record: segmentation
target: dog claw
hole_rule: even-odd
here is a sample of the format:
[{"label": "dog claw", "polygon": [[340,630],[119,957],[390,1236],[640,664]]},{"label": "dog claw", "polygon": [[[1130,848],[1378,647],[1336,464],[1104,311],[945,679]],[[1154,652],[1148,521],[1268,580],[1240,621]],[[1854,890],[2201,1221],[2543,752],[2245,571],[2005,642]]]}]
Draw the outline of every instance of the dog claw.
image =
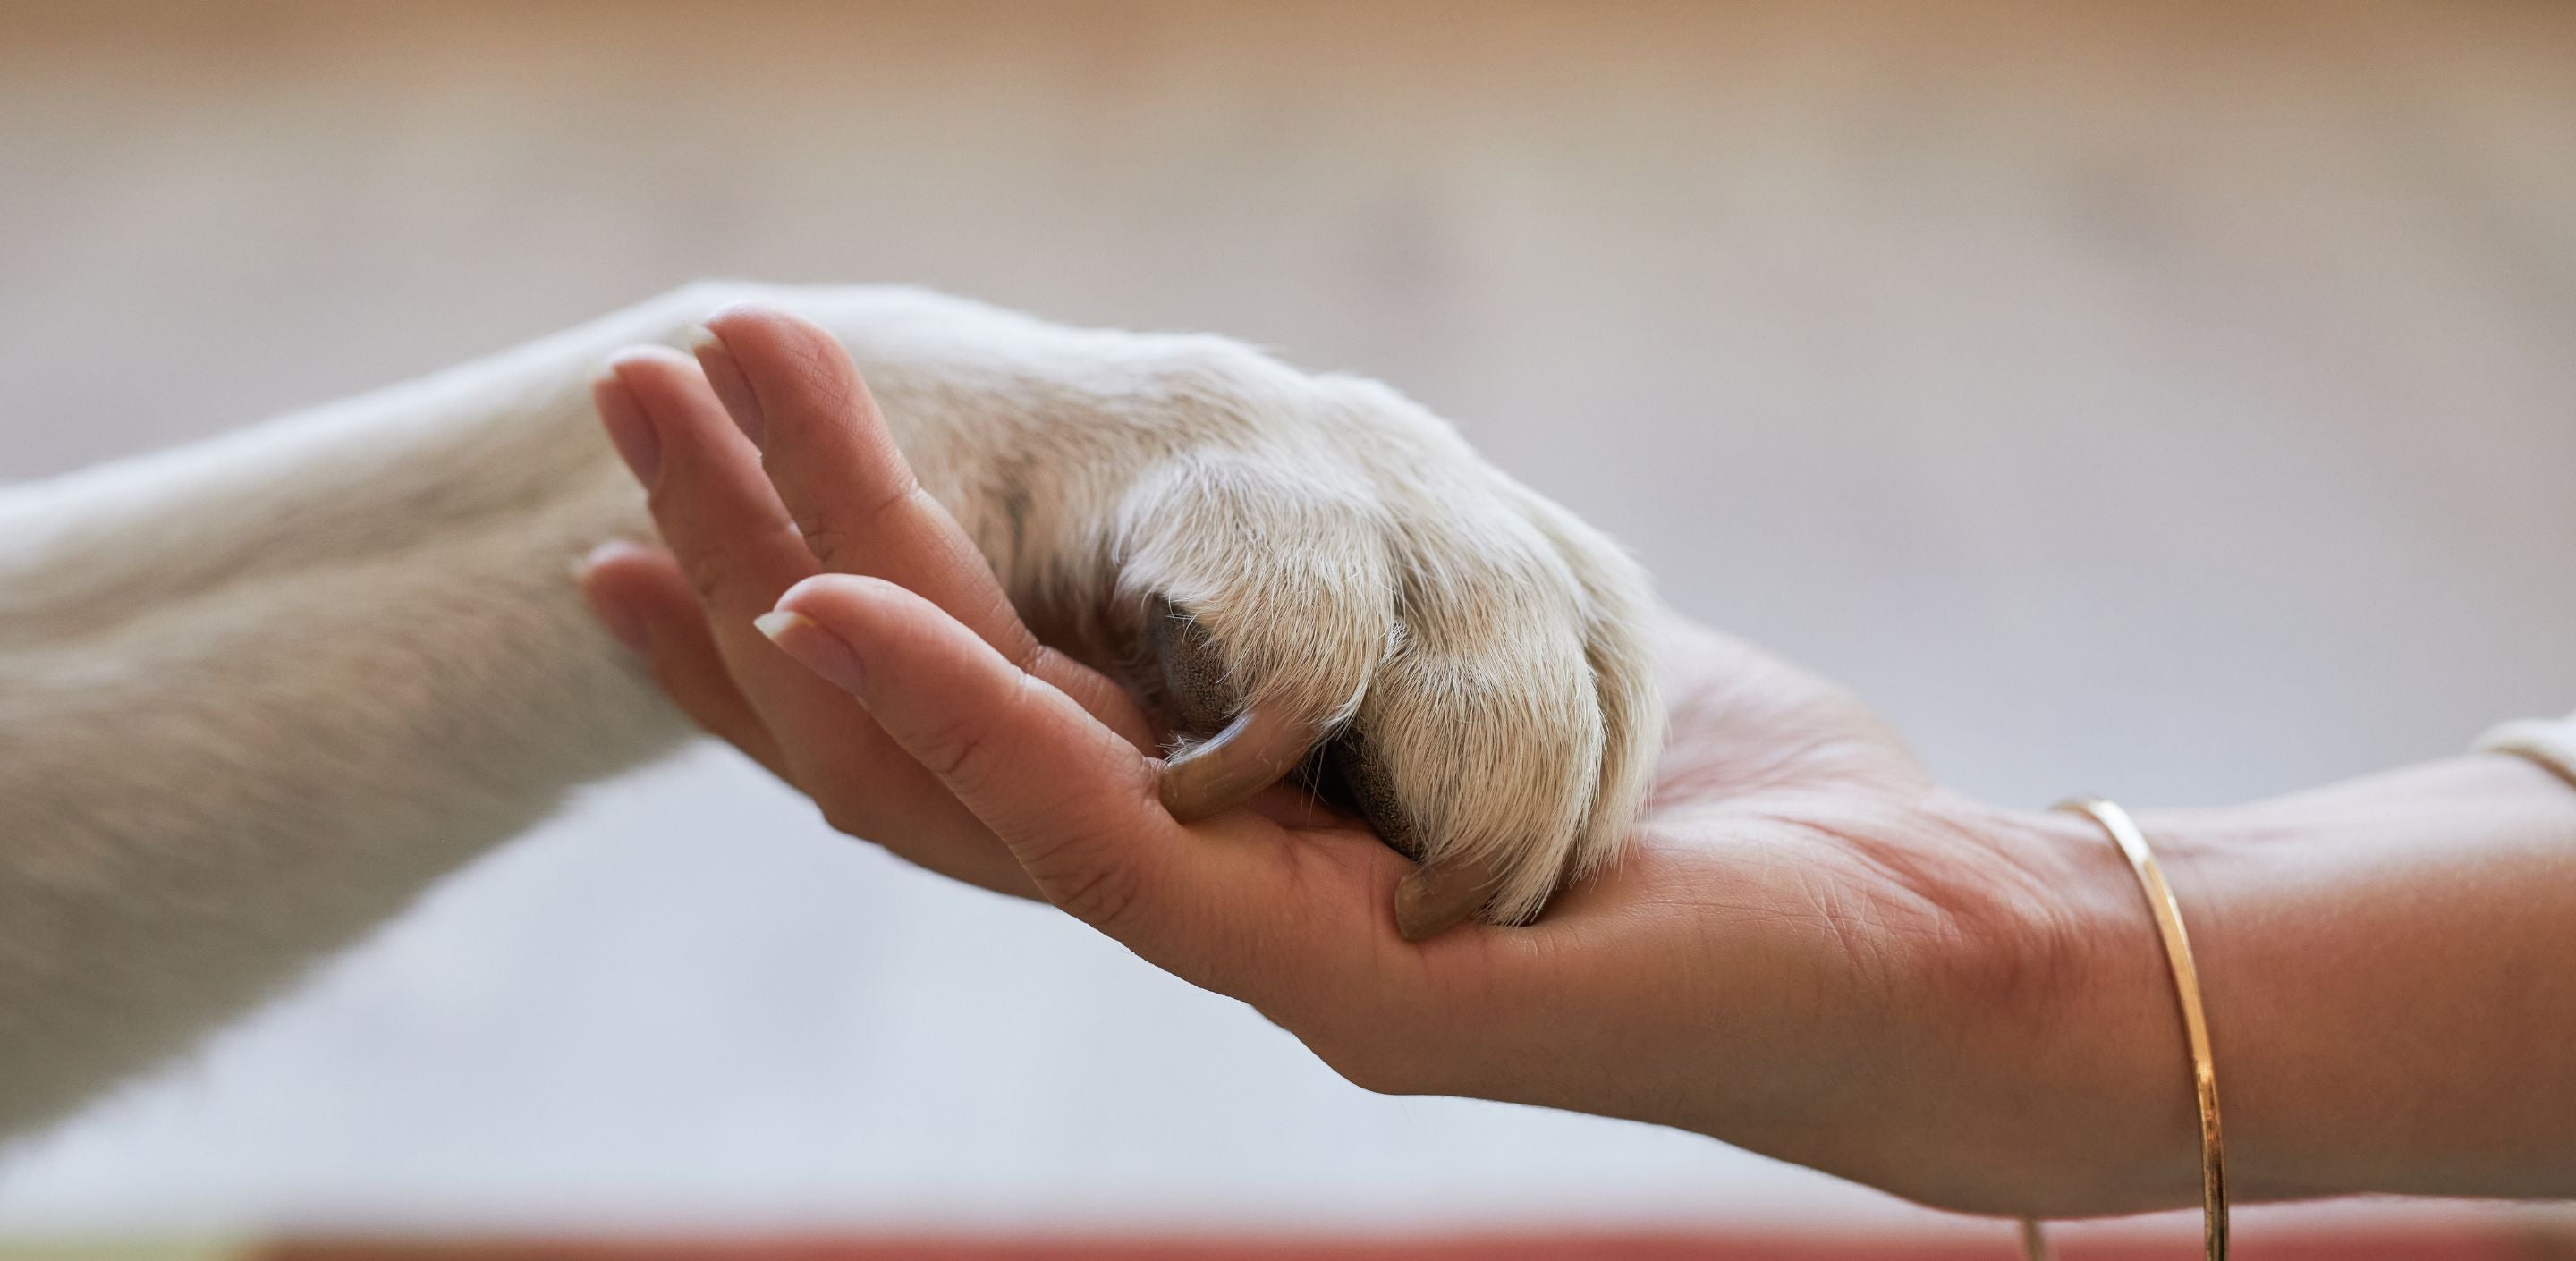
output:
[{"label": "dog claw", "polygon": [[1307,723],[1254,708],[1235,716],[1217,735],[1170,760],[1163,769],[1159,787],[1160,800],[1176,820],[1190,822],[1236,807],[1287,776],[1303,762],[1318,736]]}]

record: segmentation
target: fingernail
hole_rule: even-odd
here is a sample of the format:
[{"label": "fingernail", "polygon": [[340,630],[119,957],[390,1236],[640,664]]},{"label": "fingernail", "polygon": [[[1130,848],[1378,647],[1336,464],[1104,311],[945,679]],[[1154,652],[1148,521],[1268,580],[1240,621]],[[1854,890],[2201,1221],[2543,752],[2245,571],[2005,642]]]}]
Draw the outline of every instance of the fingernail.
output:
[{"label": "fingernail", "polygon": [[1458,858],[1420,865],[1399,883],[1394,900],[1394,914],[1400,935],[1407,941],[1424,941],[1467,919],[1490,902],[1500,883],[1490,863],[1480,860]]},{"label": "fingernail", "polygon": [[754,625],[782,651],[820,677],[857,697],[862,694],[864,674],[859,655],[846,641],[805,614],[776,609],[754,619]]},{"label": "fingernail", "polygon": [[741,432],[757,447],[763,447],[765,434],[765,415],[741,368],[721,339],[712,329],[699,325],[692,329],[688,342],[712,388]]},{"label": "fingernail", "polygon": [[612,365],[594,378],[592,388],[594,406],[614,447],[637,481],[649,487],[654,484],[662,450],[657,430],[631,390],[622,382]]}]

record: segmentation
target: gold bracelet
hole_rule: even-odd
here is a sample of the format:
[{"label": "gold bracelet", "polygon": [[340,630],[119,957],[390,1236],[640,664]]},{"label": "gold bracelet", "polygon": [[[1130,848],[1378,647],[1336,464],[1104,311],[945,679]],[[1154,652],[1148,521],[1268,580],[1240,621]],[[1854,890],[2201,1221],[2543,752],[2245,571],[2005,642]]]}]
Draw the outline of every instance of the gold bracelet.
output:
[{"label": "gold bracelet", "polygon": [[[2208,1261],[2224,1261],[2228,1248],[2228,1213],[2221,1125],[2214,1064],[2197,972],[2178,904],[2141,830],[2123,808],[2105,799],[2084,797],[2062,803],[2056,808],[2089,816],[2111,835],[2128,861],[2149,903],[2163,944],[2186,1034],[2200,1120],[2205,1253]],[[2036,1221],[2022,1223],[2022,1250],[2027,1261],[2043,1261],[2051,1255],[2044,1234]]]}]

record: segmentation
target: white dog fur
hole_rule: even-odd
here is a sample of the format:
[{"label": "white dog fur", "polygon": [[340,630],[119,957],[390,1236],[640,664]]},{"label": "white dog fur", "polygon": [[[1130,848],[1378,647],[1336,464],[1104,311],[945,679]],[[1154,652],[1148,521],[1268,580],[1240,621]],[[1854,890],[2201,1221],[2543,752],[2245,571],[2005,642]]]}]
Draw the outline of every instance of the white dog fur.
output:
[{"label": "white dog fur", "polygon": [[696,321],[728,302],[756,298],[815,318],[847,342],[923,483],[962,521],[1031,620],[1102,643],[1133,635],[1149,594],[1194,613],[1252,702],[1362,726],[1431,852],[1500,854],[1510,874],[1493,916],[1525,919],[1560,883],[1610,858],[1645,796],[1660,734],[1637,569],[1600,535],[1484,463],[1440,420],[1375,382],[1301,373],[1227,339],[1075,330],[924,291],[697,285],[508,353],[199,445],[0,493],[0,1135],[36,1126],[174,1051],[410,903],[427,884],[540,820],[575,786],[663,754],[688,734],[684,723],[581,607],[568,567],[601,540],[649,533],[639,494],[600,436],[586,388],[611,351],[638,341],[680,345]]}]

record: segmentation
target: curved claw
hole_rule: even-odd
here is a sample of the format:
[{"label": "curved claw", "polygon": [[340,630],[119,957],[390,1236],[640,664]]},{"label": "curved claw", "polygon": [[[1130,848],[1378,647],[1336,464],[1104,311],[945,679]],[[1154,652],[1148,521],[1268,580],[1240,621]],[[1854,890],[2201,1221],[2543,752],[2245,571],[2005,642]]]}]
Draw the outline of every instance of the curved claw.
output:
[{"label": "curved claw", "polygon": [[1170,760],[1163,769],[1159,787],[1160,800],[1175,819],[1187,823],[1236,807],[1288,775],[1303,762],[1318,736],[1309,724],[1255,707],[1239,714],[1213,737]]},{"label": "curved claw", "polygon": [[1490,903],[1503,882],[1499,861],[1490,857],[1454,857],[1443,861],[1421,862],[1425,845],[1396,792],[1388,767],[1362,731],[1352,729],[1343,731],[1327,749],[1326,763],[1337,786],[1349,795],[1384,843],[1422,864],[1400,882],[1393,903],[1398,932],[1408,941],[1424,941],[1476,915]]}]

